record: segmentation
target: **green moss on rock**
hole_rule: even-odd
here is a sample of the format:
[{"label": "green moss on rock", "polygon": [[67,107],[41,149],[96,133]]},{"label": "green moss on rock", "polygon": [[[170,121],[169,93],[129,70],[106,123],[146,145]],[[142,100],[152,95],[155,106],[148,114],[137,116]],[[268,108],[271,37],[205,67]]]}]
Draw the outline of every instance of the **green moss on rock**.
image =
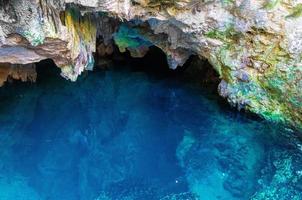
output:
[{"label": "green moss on rock", "polygon": [[264,4],[263,8],[266,9],[271,10],[277,7],[277,6],[280,2],[280,0],[266,0],[268,1]]},{"label": "green moss on rock", "polygon": [[294,18],[301,17],[302,15],[302,3],[301,3],[297,5],[291,10],[291,14],[288,15],[287,18]]}]

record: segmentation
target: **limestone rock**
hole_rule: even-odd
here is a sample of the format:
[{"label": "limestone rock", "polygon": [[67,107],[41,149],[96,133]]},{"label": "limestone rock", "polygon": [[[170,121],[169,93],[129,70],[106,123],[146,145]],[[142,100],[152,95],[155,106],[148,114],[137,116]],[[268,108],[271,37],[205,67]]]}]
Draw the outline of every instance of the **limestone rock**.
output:
[{"label": "limestone rock", "polygon": [[0,86],[1,86],[10,78],[15,80],[19,80],[24,82],[28,81],[35,82],[37,77],[37,74],[35,69],[35,65],[33,64],[19,65],[21,64],[1,64],[0,67]]}]

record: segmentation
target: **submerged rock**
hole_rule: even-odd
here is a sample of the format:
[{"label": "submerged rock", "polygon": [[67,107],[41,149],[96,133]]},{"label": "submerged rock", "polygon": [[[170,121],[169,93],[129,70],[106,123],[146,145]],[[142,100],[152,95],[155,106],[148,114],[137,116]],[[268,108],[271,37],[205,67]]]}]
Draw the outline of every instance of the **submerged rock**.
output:
[{"label": "submerged rock", "polygon": [[[96,38],[100,35],[108,41],[113,38],[121,51],[129,50],[132,56],[141,57],[145,55],[149,46],[154,45],[160,48],[166,53],[168,62],[172,69],[183,65],[190,55],[197,55],[202,58],[208,59],[219,75],[222,81],[219,87],[220,94],[227,99],[229,103],[241,109],[249,110],[260,115],[269,120],[289,123],[297,127],[302,127],[302,62],[301,58],[302,48],[301,42],[302,38],[302,4],[297,1],[248,0],[202,1],[186,0],[168,1],[144,0],[136,1],[94,0],[28,1],[0,1],[0,62],[16,64],[26,64],[36,62],[43,59],[50,58],[60,67],[64,77],[74,81],[83,71],[92,69],[94,62],[92,53],[96,51]],[[97,46],[102,55],[110,53],[111,49],[103,46]]]}]

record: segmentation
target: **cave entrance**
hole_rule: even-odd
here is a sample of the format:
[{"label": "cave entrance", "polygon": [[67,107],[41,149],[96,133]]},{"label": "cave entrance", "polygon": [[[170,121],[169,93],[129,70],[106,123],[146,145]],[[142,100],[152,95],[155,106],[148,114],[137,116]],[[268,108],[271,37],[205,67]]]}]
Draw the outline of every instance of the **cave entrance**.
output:
[{"label": "cave entrance", "polygon": [[[135,58],[131,56],[129,50],[121,54],[118,49],[115,45],[111,55],[99,56],[97,51],[95,55],[95,66],[93,72],[84,71],[79,78],[85,77],[89,73],[93,73],[97,71],[104,71],[113,69],[118,70],[122,70],[126,68],[134,72],[143,72],[150,76],[157,79],[176,78],[184,82],[188,82],[200,85],[201,87],[212,88],[216,93],[219,82],[219,76],[209,62],[206,60],[201,59],[195,55],[190,56],[184,65],[174,70],[169,68],[169,67],[165,53],[159,48],[152,45],[146,55],[140,58]],[[38,82],[51,78],[52,80],[65,79],[60,76],[60,70],[50,58],[36,63],[37,77]]]},{"label": "cave entrance", "polygon": [[119,52],[118,48],[115,46],[112,54],[108,56],[97,56],[100,54],[96,51],[95,58],[96,64],[95,69],[97,70],[101,69],[101,70],[110,68],[111,66],[118,67],[130,67],[134,71],[141,71],[158,78],[176,77],[188,82],[193,82],[202,86],[213,87],[216,92],[219,81],[219,76],[212,66],[208,61],[204,59],[200,59],[197,55],[191,55],[184,65],[175,69],[170,69],[167,60],[166,54],[159,48],[155,46],[151,46],[145,56],[138,58],[133,58],[128,50],[123,53]]},{"label": "cave entrance", "polygon": [[[114,52],[115,53],[111,56],[111,60],[113,65],[130,67],[133,71],[143,71],[149,74],[160,75],[167,75],[172,72],[174,71],[170,69],[169,70],[169,66],[167,62],[165,53],[160,49],[157,47],[153,46],[152,45],[146,55],[140,58],[138,58],[132,57],[129,51],[123,52],[125,53],[120,53],[118,50]],[[101,58],[96,57],[97,62]]]},{"label": "cave entrance", "polygon": [[42,81],[48,81],[48,79],[56,80],[61,79],[65,79],[60,75],[61,71],[59,67],[57,67],[57,66],[52,59],[46,59],[36,63],[37,80],[37,84],[38,83]]}]

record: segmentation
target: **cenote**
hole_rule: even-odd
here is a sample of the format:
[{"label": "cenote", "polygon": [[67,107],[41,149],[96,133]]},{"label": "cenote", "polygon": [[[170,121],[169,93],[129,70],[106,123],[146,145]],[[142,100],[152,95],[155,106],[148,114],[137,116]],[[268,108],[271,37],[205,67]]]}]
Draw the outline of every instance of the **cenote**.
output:
[{"label": "cenote", "polygon": [[167,69],[165,62],[147,56],[144,61],[133,60],[112,63],[109,69],[98,69],[85,73],[74,83],[59,77],[59,71],[50,60],[38,63],[38,80],[35,84],[15,82],[7,84],[0,90],[0,200],[183,200],[236,200],[255,199],[259,200],[270,199],[286,200],[293,199],[298,200],[302,199],[302,143],[298,132],[233,109],[220,98],[211,84],[195,82],[189,67],[173,72]]}]

